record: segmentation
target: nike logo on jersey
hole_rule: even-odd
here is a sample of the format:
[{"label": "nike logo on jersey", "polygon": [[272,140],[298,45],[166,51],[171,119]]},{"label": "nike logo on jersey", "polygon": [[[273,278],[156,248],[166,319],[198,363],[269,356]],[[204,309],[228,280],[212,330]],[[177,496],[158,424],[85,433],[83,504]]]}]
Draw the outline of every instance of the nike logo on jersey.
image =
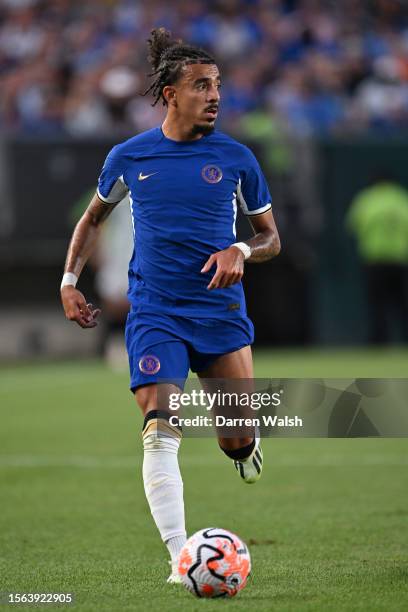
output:
[{"label": "nike logo on jersey", "polygon": [[156,172],[150,174],[144,175],[143,176],[142,172],[140,172],[138,178],[139,181],[142,181],[156,174],[158,173]]}]

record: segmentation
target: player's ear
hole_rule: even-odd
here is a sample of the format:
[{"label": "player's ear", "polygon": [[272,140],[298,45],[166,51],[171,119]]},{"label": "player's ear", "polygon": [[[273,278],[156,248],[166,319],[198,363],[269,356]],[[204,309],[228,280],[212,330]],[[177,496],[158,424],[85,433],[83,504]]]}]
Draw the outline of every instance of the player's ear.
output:
[{"label": "player's ear", "polygon": [[163,96],[165,99],[168,105],[177,106],[177,100],[176,91],[174,87],[170,85],[169,86],[165,86],[163,89]]}]

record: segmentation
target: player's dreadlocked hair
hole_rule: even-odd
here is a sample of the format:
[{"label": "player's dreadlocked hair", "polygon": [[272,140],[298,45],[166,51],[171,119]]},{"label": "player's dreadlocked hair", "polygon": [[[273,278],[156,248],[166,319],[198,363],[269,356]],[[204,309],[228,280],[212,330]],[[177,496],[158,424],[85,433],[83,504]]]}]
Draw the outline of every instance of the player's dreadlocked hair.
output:
[{"label": "player's dreadlocked hair", "polygon": [[153,69],[152,73],[147,76],[152,77],[156,77],[150,86],[142,95],[152,94],[154,98],[153,107],[162,97],[163,105],[167,104],[162,94],[163,88],[167,85],[173,84],[177,81],[181,74],[182,69],[185,65],[194,63],[215,64],[215,60],[206,52],[202,49],[190,45],[184,44],[181,39],[171,39],[171,33],[162,27],[151,30],[151,37],[148,41],[149,51],[148,59]]}]

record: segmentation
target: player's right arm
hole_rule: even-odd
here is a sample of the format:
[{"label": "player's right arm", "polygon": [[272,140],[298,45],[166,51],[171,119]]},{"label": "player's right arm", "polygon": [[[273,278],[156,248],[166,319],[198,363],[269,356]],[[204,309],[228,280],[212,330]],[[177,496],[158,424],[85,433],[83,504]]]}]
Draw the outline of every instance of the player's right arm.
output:
[{"label": "player's right arm", "polygon": [[[65,264],[64,275],[69,273],[79,278],[82,270],[94,249],[103,223],[118,203],[111,204],[104,202],[95,194],[85,212],[75,227],[68,250]],[[77,322],[82,328],[91,328],[97,326],[97,320],[100,310],[92,308],[92,304],[87,304],[85,297],[73,284],[66,284],[62,283],[61,290],[61,299],[67,319]]]}]

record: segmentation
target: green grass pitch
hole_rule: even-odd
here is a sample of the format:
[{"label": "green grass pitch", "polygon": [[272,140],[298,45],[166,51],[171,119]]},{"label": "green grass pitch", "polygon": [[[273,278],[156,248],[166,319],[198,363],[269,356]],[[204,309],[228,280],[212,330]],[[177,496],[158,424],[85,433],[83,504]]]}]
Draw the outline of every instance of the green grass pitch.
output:
[{"label": "green grass pitch", "polygon": [[[166,612],[232,610],[243,611],[391,611],[408,609],[408,477],[408,439],[268,439],[264,441],[265,469],[261,481],[252,487],[241,482],[230,462],[219,452],[215,440],[184,439],[179,457],[184,480],[188,533],[212,525],[234,530],[249,544],[253,562],[253,574],[246,589],[233,600],[197,600],[180,586],[167,585],[167,554],[149,514],[142,487],[140,417],[127,387],[127,374],[113,374],[97,361],[10,367],[0,369],[0,471],[1,493],[0,520],[0,592],[74,592],[76,610],[85,612],[143,610]],[[257,376],[402,377],[407,375],[408,352],[402,350],[374,351],[259,351],[255,358]],[[18,608],[1,606],[4,611]]]}]

